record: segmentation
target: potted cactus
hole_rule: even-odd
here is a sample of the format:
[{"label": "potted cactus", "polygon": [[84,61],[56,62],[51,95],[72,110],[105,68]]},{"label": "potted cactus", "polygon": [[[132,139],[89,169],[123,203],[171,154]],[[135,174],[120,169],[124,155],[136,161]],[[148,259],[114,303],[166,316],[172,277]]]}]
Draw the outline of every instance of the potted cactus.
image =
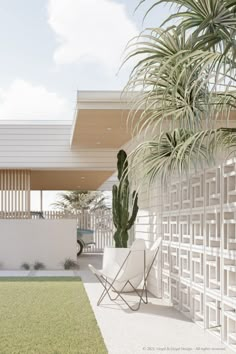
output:
[{"label": "potted cactus", "polygon": [[119,150],[117,157],[117,165],[119,185],[113,185],[112,194],[112,202],[113,222],[116,229],[114,236],[115,243],[115,247],[123,248],[127,248],[128,240],[129,235],[128,232],[134,224],[138,211],[138,196],[136,192],[137,191],[133,191],[131,201],[130,200],[130,189],[128,176],[127,172],[128,168],[127,153],[123,150]]},{"label": "potted cactus", "polygon": [[[116,264],[121,267],[129,252],[128,245],[129,231],[134,224],[138,211],[138,194],[134,191],[131,196],[130,191],[129,182],[127,173],[128,164],[126,151],[120,150],[117,156],[118,184],[113,186],[112,193],[112,202],[113,222],[116,229],[114,235],[115,247],[106,247],[104,251],[103,264],[103,269],[110,268],[110,266]],[[116,285],[116,289],[122,290],[124,292],[128,292],[133,291],[132,287],[128,283],[123,290],[124,284],[120,283]],[[134,285],[137,285],[134,278]]]}]

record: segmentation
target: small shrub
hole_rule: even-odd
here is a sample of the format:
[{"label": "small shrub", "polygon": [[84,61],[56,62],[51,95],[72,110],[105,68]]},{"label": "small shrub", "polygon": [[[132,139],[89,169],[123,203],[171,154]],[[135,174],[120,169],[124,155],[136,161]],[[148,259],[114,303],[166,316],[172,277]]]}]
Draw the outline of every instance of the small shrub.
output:
[{"label": "small shrub", "polygon": [[26,270],[30,270],[30,265],[29,264],[25,262],[25,264],[24,262],[21,266],[22,269]]},{"label": "small shrub", "polygon": [[37,270],[41,270],[45,269],[45,265],[41,262],[38,262],[38,261],[34,263],[34,269]]},{"label": "small shrub", "polygon": [[74,269],[78,269],[78,264],[73,260],[69,258],[65,260],[64,264],[64,268],[65,270]]}]

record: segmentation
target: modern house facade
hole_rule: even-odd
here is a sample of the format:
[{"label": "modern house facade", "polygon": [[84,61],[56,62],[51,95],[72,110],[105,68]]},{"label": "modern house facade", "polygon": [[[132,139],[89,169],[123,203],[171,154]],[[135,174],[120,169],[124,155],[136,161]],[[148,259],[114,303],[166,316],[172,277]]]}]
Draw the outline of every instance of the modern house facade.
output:
[{"label": "modern house facade", "polygon": [[[150,192],[147,185],[143,185],[139,193],[139,212],[134,231],[135,237],[144,238],[147,242],[153,242],[158,236],[162,236],[162,255],[150,274],[149,289],[154,295],[165,297],[177,308],[202,327],[208,330],[220,340],[236,351],[236,159],[232,158],[225,161],[221,161],[214,166],[203,170],[186,178],[172,180],[168,189],[164,189],[158,181],[153,184]],[[3,218],[10,213],[12,218],[17,218],[17,212],[24,212],[25,219],[30,211],[30,190],[72,190],[77,189],[98,190],[110,190],[112,185],[116,180],[116,155],[121,146],[130,152],[137,142],[127,127],[127,119],[130,107],[128,100],[123,98],[120,92],[79,92],[74,122],[1,123],[0,128],[0,140],[1,214]],[[133,182],[134,187],[139,182],[137,175]],[[230,125],[235,125],[235,120],[231,119]],[[61,236],[63,246],[66,237]],[[15,192],[19,197],[12,197]],[[45,248],[47,242],[45,237]]]},{"label": "modern house facade", "polygon": [[[19,268],[25,262],[41,261],[51,269],[61,269],[65,260],[69,258],[76,261],[76,220],[64,220],[66,226],[62,226],[63,220],[50,220],[32,219],[31,206],[31,191],[76,190],[96,190],[115,172],[117,148],[131,138],[126,129],[126,117],[128,113],[128,105],[125,100],[120,101],[120,92],[111,92],[107,94],[100,92],[80,92],[78,96],[77,105],[74,120],[62,121],[1,121],[0,128],[0,193],[1,197],[0,206],[0,235],[1,242],[5,246],[0,248],[0,262],[3,267],[9,269]],[[25,221],[18,222],[19,218]],[[40,237],[41,233],[45,237]],[[99,247],[103,245],[101,241]],[[17,252],[12,252],[13,248]]]}]

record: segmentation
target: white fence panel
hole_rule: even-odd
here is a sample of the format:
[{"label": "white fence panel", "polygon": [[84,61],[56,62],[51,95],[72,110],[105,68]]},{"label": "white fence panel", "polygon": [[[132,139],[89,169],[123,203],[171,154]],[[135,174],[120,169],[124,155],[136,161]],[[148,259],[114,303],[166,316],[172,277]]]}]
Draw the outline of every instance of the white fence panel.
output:
[{"label": "white fence panel", "polygon": [[84,229],[93,230],[93,242],[96,244],[85,247],[84,252],[87,253],[95,253],[102,252],[106,246],[113,246],[113,236],[114,230],[112,218],[112,209],[98,209],[93,211],[87,210],[80,210],[75,213],[67,213],[59,211],[30,212],[32,218],[56,219],[75,218],[77,221],[77,228]]}]

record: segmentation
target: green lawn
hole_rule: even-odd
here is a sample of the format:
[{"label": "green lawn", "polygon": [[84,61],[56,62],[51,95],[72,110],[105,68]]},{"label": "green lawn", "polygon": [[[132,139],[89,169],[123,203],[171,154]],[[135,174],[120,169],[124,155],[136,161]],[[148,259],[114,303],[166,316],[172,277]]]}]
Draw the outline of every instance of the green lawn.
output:
[{"label": "green lawn", "polygon": [[102,337],[82,283],[78,278],[62,278],[0,278],[0,354],[84,354],[107,353]]}]

